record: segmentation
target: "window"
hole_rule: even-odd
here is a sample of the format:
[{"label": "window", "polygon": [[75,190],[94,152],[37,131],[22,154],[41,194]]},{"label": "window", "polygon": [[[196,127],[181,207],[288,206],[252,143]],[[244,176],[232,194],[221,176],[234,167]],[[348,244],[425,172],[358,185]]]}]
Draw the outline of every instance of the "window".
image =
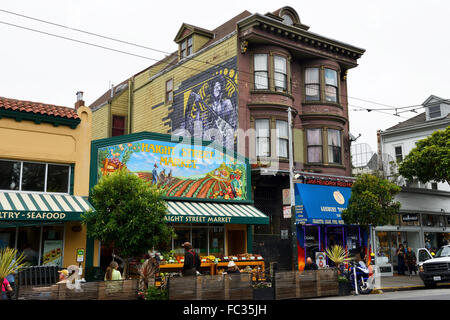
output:
[{"label": "window", "polygon": [[340,164],[342,163],[341,158],[341,131],[339,130],[332,129],[328,129],[328,161],[329,163]]},{"label": "window", "polygon": [[275,90],[278,91],[283,91],[283,92],[287,91],[287,61],[285,57],[277,56],[275,54],[274,59],[274,74]]},{"label": "window", "polygon": [[438,184],[436,182],[432,182],[431,185],[431,189],[436,190],[438,190]]},{"label": "window", "polygon": [[63,193],[69,193],[70,165],[62,165],[42,163],[4,160],[0,160],[0,190],[21,191],[40,192]]},{"label": "window", "polygon": [[117,116],[113,115],[112,131],[112,135],[113,137],[116,136],[124,135],[125,133],[125,117],[123,116]]},{"label": "window", "polygon": [[4,161],[0,160],[0,190],[19,190],[20,180],[21,162],[17,161]]},{"label": "window", "polygon": [[319,129],[307,129],[307,159],[309,163],[322,163],[322,129],[318,128]]},{"label": "window", "polygon": [[293,20],[291,16],[287,14],[283,14],[282,18],[283,20],[283,22],[282,23],[286,25],[292,25],[294,24]]},{"label": "window", "polygon": [[433,106],[428,108],[429,112],[429,118],[432,119],[441,117],[441,111],[440,106]]},{"label": "window", "polygon": [[266,54],[255,54],[254,57],[254,79],[255,83],[254,83],[256,91],[257,90],[266,90],[269,88],[268,81],[268,58],[267,60],[268,55]]},{"label": "window", "polygon": [[166,81],[166,88],[165,99],[166,103],[172,103],[173,101],[173,79],[170,79]]},{"label": "window", "polygon": [[320,85],[319,68],[307,68],[305,74],[305,100],[308,101],[319,101],[320,99]]},{"label": "window", "polygon": [[187,38],[183,41],[180,46],[181,46],[180,51],[180,58],[182,59],[192,54],[192,36],[191,36]]},{"label": "window", "polygon": [[333,102],[338,102],[338,98],[337,97],[338,93],[337,72],[334,70],[325,68],[325,95],[326,101]]},{"label": "window", "polygon": [[395,154],[396,162],[399,163],[403,160],[402,147],[403,146],[396,146],[395,149]]},{"label": "window", "polygon": [[276,149],[278,157],[288,158],[288,142],[289,141],[288,134],[288,125],[287,121],[279,120],[276,121],[277,142]]},{"label": "window", "polygon": [[255,120],[256,142],[256,156],[259,157],[266,157],[270,156],[270,121],[267,119],[258,119],[256,120]]}]

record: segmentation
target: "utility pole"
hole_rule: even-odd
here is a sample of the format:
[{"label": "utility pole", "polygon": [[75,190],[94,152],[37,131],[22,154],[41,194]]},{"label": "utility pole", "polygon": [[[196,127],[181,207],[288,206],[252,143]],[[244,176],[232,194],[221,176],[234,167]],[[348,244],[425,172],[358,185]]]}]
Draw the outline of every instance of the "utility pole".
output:
[{"label": "utility pole", "polygon": [[288,148],[289,156],[289,168],[290,190],[290,194],[291,216],[291,229],[292,249],[292,253],[293,267],[295,271],[298,270],[297,243],[296,225],[295,222],[296,219],[295,214],[295,202],[294,181],[293,183],[294,175],[293,150],[293,143],[292,126],[293,128],[292,119],[292,110],[290,106],[287,111],[288,111],[288,132],[289,144]]}]

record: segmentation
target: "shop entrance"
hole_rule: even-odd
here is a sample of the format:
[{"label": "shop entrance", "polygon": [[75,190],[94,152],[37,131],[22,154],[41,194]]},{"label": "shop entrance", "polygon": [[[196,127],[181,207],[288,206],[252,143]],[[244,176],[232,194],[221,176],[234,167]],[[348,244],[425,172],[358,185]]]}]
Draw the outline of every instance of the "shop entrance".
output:
[{"label": "shop entrance", "polygon": [[230,230],[227,232],[228,246],[228,255],[235,255],[240,254],[246,252],[245,233],[245,231],[241,230]]}]

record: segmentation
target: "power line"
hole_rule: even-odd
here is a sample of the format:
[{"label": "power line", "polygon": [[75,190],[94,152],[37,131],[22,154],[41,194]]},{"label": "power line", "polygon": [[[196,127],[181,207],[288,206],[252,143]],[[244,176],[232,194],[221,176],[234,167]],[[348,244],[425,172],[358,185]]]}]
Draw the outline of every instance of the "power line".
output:
[{"label": "power line", "polygon": [[[69,27],[61,24],[38,18],[33,17],[3,9],[0,9],[0,11],[9,14],[32,20],[62,28],[79,32],[109,40],[145,49],[154,51],[160,53],[171,55],[172,53],[157,49],[146,46],[123,40],[80,29]],[[407,107],[396,107],[372,101],[355,97],[347,96],[341,94],[340,96],[358,100],[379,105],[388,107],[394,109],[409,108]],[[223,66],[220,64],[216,64],[205,61],[200,60],[192,57],[186,57],[186,59],[203,63],[208,64],[214,66]],[[82,41],[72,40],[82,43],[95,46],[109,50],[109,48],[102,46],[86,43]],[[159,60],[128,53],[126,53],[132,55],[143,58],[156,61],[161,61]],[[240,70],[242,71],[239,72],[251,75],[253,73]],[[126,52],[120,50],[118,51],[114,49],[113,51],[124,53]],[[62,38],[69,40],[71,40],[63,36]],[[388,110],[386,109],[378,109],[381,110]],[[51,34],[43,32],[45,34]],[[247,83],[251,84],[250,82]]]},{"label": "power line", "polygon": [[[39,30],[2,21],[0,23],[11,26],[51,36],[79,43],[111,51],[158,62],[163,61],[160,59],[152,58],[122,50],[112,48],[101,45],[63,36],[52,33]],[[73,28],[49,21],[24,15],[3,9],[0,9],[0,11],[44,23],[71,30],[106,39],[154,51],[171,55],[171,53],[145,46],[130,42],[79,29]],[[396,116],[399,116],[400,113],[409,112],[415,112],[416,109],[424,108],[424,106],[420,105],[397,107],[368,100],[349,96],[347,95],[339,94],[340,98],[345,97],[362,101],[388,107],[390,108],[369,108],[352,105],[356,108],[364,109],[369,112],[374,111]],[[196,61],[215,66],[221,66],[221,64],[214,64],[209,62],[186,57],[186,59]],[[203,71],[196,69],[181,65],[178,66],[197,72]],[[385,110],[395,111],[395,114],[386,113],[380,111],[387,111]],[[169,65],[175,66],[179,63],[176,63],[165,62]],[[241,82],[253,84],[253,82],[242,80],[238,80]],[[253,73],[241,70],[240,73],[254,74]],[[312,88],[307,88],[310,90],[322,91],[323,90]],[[409,109],[413,108],[415,109],[397,112],[397,110]],[[442,99],[440,101],[449,103],[450,99],[446,100]],[[300,85],[294,85],[295,82],[292,82],[293,86],[300,87]],[[442,102],[436,102],[428,105],[438,104]]]}]

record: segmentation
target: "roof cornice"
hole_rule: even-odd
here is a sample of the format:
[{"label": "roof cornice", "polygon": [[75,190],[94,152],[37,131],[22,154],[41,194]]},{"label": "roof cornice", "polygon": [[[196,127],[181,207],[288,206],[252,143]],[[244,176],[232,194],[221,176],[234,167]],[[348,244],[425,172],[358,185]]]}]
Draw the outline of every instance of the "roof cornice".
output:
[{"label": "roof cornice", "polygon": [[286,25],[281,22],[267,16],[263,16],[259,14],[253,14],[253,15],[243,19],[237,23],[240,31],[244,31],[252,27],[260,28],[267,31],[275,33],[297,42],[308,45],[336,54],[346,56],[347,58],[358,59],[364,54],[365,50],[333,39],[327,38],[300,28],[299,27]]},{"label": "roof cornice", "polygon": [[80,117],[76,119],[72,118],[57,117],[55,116],[37,113],[23,111],[11,110],[7,110],[0,107],[0,119],[4,117],[16,119],[14,120],[18,121],[27,120],[35,122],[37,124],[44,122],[53,124],[55,127],[61,125],[68,126],[73,129],[75,129],[81,121]]}]

